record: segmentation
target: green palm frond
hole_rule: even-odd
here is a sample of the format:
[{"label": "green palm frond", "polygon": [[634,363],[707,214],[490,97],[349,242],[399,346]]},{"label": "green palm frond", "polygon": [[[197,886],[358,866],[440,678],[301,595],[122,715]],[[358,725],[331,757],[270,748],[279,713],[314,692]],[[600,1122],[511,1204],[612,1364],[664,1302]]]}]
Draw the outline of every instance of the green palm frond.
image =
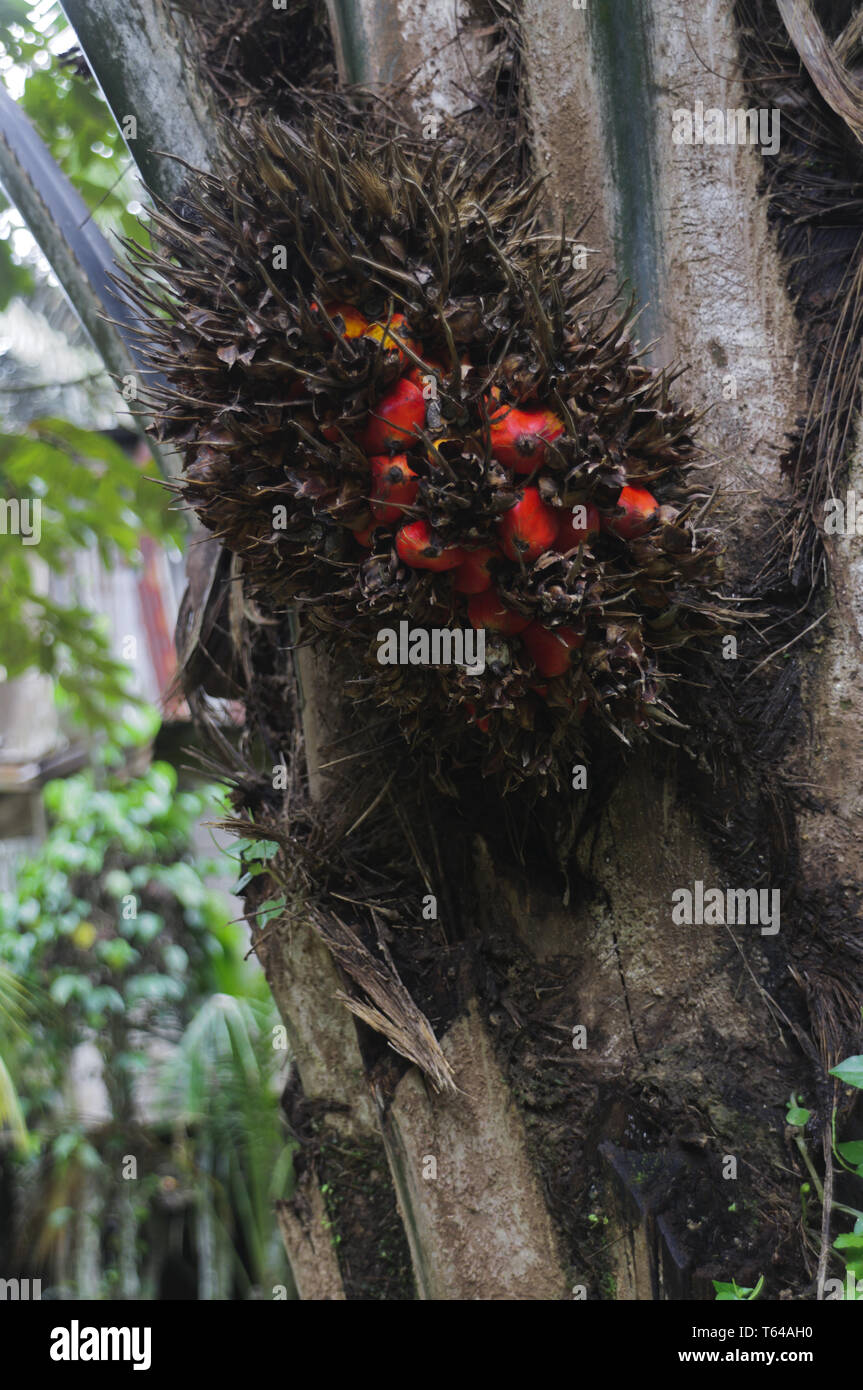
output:
[{"label": "green palm frond", "polygon": [[27,1147],[28,1133],[13,1079],[2,1055],[0,1055],[0,1130],[7,1126],[10,1130],[16,1147],[23,1151]]},{"label": "green palm frond", "polygon": [[28,992],[24,985],[13,975],[6,966],[0,964],[0,1026],[11,1032],[22,1034],[28,996]]},{"label": "green palm frond", "polygon": [[166,1062],[160,1089],[166,1113],[180,1120],[188,1133],[184,1151],[189,1155],[201,1201],[207,1204],[208,1219],[222,1226],[235,1252],[241,1247],[253,1282],[259,1284],[281,1255],[274,1238],[272,1207],[274,1199],[285,1195],[292,1173],[291,1150],[282,1131],[278,1100],[277,1067],[279,1056],[271,1047],[271,1026],[278,1021],[272,1002],[215,994],[202,1005],[188,1025],[174,1055]]},{"label": "green palm frond", "polygon": [[[2,1050],[0,1050],[0,1132],[4,1127],[10,1130],[16,1147],[20,1150],[26,1149],[29,1137],[14,1080]],[[0,1049],[4,1044],[3,1034],[10,1036],[24,1036],[24,1026],[26,991],[5,967],[0,966]]]}]

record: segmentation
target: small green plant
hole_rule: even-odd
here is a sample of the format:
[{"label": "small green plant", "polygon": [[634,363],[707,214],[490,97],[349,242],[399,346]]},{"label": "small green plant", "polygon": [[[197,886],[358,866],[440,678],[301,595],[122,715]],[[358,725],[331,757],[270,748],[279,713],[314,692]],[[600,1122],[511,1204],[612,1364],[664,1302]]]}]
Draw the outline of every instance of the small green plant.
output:
[{"label": "small green plant", "polygon": [[[840,1234],[832,1245],[845,1263],[846,1270],[856,1280],[863,1280],[863,1211],[843,1206],[834,1202],[833,1207],[855,1217],[854,1226],[850,1233]],[[863,1179],[863,1141],[856,1140],[838,1143],[836,1133],[836,1111],[834,1107],[831,1119],[834,1155],[845,1170]],[[863,1055],[856,1055],[846,1058],[829,1072],[844,1084],[863,1091]]]},{"label": "small green plant", "polygon": [[[802,1227],[805,1233],[810,1225],[813,1190],[823,1208],[824,1188],[807,1144],[805,1130],[812,1113],[803,1105],[801,1096],[793,1091],[786,1105],[786,1122],[792,1132],[793,1139],[811,1180],[801,1184],[800,1193]],[[855,1280],[863,1279],[863,1210],[832,1199],[831,1210],[852,1217],[854,1221],[853,1229],[838,1236],[832,1246],[844,1262],[847,1274]],[[863,1179],[863,1140],[840,1141],[836,1132],[836,1109],[834,1105],[831,1117],[832,1148],[833,1156],[844,1172]],[[846,1085],[863,1091],[863,1055],[855,1055],[845,1059],[832,1069],[830,1074]],[[850,1281],[844,1297],[854,1298]],[[814,1247],[816,1236],[812,1233],[810,1240]]]},{"label": "small green plant", "polygon": [[802,1107],[802,1097],[792,1092],[787,1105],[786,1122],[793,1127],[805,1127],[811,1117],[811,1111]]},{"label": "small green plant", "polygon": [[738,1286],[734,1279],[730,1282],[712,1281],[716,1292],[716,1301],[755,1301],[761,1294],[764,1284],[764,1277],[762,1274],[753,1288]]},{"label": "small green plant", "polygon": [[847,1085],[863,1090],[863,1055],[857,1055],[847,1058],[829,1072]]}]

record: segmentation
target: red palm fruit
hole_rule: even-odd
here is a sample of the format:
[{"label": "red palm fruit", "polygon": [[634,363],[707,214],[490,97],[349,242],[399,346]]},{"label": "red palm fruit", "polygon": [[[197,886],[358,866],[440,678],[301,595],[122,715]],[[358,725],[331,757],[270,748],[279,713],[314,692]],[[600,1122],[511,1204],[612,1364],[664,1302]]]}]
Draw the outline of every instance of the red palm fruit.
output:
[{"label": "red palm fruit", "polygon": [[389,523],[399,520],[403,513],[404,505],[413,505],[418,487],[418,477],[408,464],[406,455],[400,455],[375,457],[370,459],[372,475],[371,508],[374,517],[380,522]]},{"label": "red palm fruit", "polygon": [[603,527],[625,541],[637,538],[649,530],[659,509],[659,504],[653,495],[646,488],[626,486],[620,492],[617,503],[618,509],[623,508],[623,514],[603,519]]},{"label": "red palm fruit", "polygon": [[470,597],[467,604],[469,620],[475,629],[487,628],[505,635],[514,635],[523,631],[531,621],[505,607],[496,591],[489,590]]},{"label": "red palm fruit", "polygon": [[558,523],[557,546],[561,553],[565,553],[586,541],[591,536],[599,533],[600,529],[601,519],[598,509],[591,503],[583,504],[586,515],[586,523],[584,527],[577,525],[572,512],[568,510],[561,515]]},{"label": "red palm fruit", "polygon": [[[344,302],[331,302],[324,305],[325,311],[334,322],[340,317],[344,325],[344,337],[351,339],[360,337],[366,332],[369,326],[369,321],[354,306]],[[312,301],[311,308],[314,313],[318,310],[318,304]]]},{"label": "red palm fruit", "polygon": [[530,487],[523,489],[516,504],[504,513],[499,522],[501,541],[504,552],[511,560],[534,560],[553,545],[557,537],[558,520],[555,512],[543,502],[537,488]]},{"label": "red palm fruit", "polygon": [[361,445],[369,455],[378,455],[399,446],[403,449],[413,440],[415,428],[424,425],[426,407],[421,391],[407,379],[401,378],[382,395],[370,416],[361,438]]},{"label": "red palm fruit", "polygon": [[363,336],[370,338],[382,344],[385,351],[390,352],[397,351],[403,366],[411,362],[402,347],[405,343],[419,356],[421,345],[410,333],[405,316],[396,312],[388,322],[374,322],[365,329]]},{"label": "red palm fruit", "polygon": [[514,407],[504,407],[494,412],[490,419],[492,453],[495,458],[518,473],[530,473],[545,462],[547,443],[559,438],[565,431],[564,422],[549,409],[524,410]]},{"label": "red palm fruit", "polygon": [[584,645],[584,636],[567,627],[547,628],[534,621],[522,632],[522,639],[528,652],[541,676],[552,677],[563,673],[570,667],[571,653]]},{"label": "red palm fruit", "polygon": [[399,556],[409,567],[437,571],[443,571],[458,568],[465,558],[465,553],[461,548],[453,546],[444,547],[435,537],[427,521],[421,520],[404,525],[396,535],[396,548]]},{"label": "red palm fruit", "polygon": [[454,575],[454,588],[457,592],[469,594],[478,594],[488,589],[493,581],[488,565],[500,553],[496,549],[483,547],[476,550],[466,551],[464,560]]}]

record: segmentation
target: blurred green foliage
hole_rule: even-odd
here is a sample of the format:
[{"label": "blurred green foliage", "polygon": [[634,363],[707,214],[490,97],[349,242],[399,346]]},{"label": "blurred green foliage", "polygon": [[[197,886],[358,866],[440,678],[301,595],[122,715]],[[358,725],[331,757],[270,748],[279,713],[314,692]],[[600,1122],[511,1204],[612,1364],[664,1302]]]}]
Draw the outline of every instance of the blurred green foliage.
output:
[{"label": "blurred green foliage", "polygon": [[[278,1020],[263,974],[243,959],[244,929],[229,919],[227,901],[205,882],[220,864],[194,858],[193,829],[205,814],[218,814],[222,797],[217,786],[180,789],[173,766],[158,761],[136,777],[125,772],[127,751],[111,744],[98,767],[46,785],[43,797],[51,828],[38,852],[20,867],[15,892],[0,894],[0,1129],[12,1134],[34,1173],[26,1191],[36,1194],[37,1251],[49,1258],[58,1231],[81,1219],[82,1181],[96,1185],[101,1210],[120,1210],[129,1192],[119,1176],[124,1156],[153,1151],[154,1139],[140,1139],[143,1124],[171,1137],[162,1143],[162,1161],[194,1197],[195,1220],[208,1223],[222,1252],[223,1283],[247,1292],[288,1280],[273,1214],[273,1199],[290,1194],[292,1149],[282,1131],[278,1102],[279,1078],[286,1052],[273,1041]],[[88,1041],[99,1053],[111,1118],[99,1124],[78,1112],[69,1080],[74,1049]],[[135,1188],[136,1222],[143,1227],[163,1188],[151,1158]],[[105,1257],[103,1296],[119,1291],[117,1271],[130,1250]],[[137,742],[146,742],[158,720],[137,720]],[[219,1297],[204,1269],[202,1297]],[[123,732],[128,742],[136,731],[131,723]]]},{"label": "blurred green foliage", "polygon": [[[226,902],[206,884],[213,865],[195,859],[192,829],[219,804],[217,788],[180,789],[173,767],[158,762],[138,777],[128,775],[128,744],[151,739],[159,719],[128,701],[126,664],[113,658],[107,628],[78,595],[74,554],[87,549],[109,568],[118,560],[135,563],[142,533],[167,544],[181,543],[184,527],[162,489],[107,436],[55,419],[41,419],[0,437],[0,510],[24,499],[41,502],[41,533],[36,546],[0,525],[0,680],[35,668],[54,679],[60,700],[75,717],[114,732],[96,767],[43,789],[50,831],[39,851],[19,869],[15,891],[0,897],[0,1140],[11,1136],[25,1167],[27,1258],[66,1281],[77,1278],[62,1250],[93,1249],[92,1227],[98,1227],[99,1297],[128,1296],[137,1279],[144,1297],[156,1296],[148,1246],[170,1211],[172,1244],[195,1243],[199,1297],[228,1297],[291,1283],[273,1215],[273,1199],[290,1195],[293,1151],[283,1134],[278,1098],[286,1058],[283,1034],[263,974],[243,957],[245,930],[228,920]],[[137,211],[140,185],[108,108],[72,49],[75,39],[56,3],[0,0],[0,74],[104,231],[147,242]],[[35,286],[45,263],[20,263],[27,244],[19,215],[0,198],[0,310]],[[75,1113],[80,1089],[70,1081],[73,1059],[84,1042],[100,1053],[109,1119]],[[245,873],[264,871],[264,850],[255,844],[239,847]],[[134,1184],[119,1176],[130,1152],[142,1163]],[[20,392],[33,388],[11,380],[5,400]]]},{"label": "blurred green foliage", "polygon": [[35,856],[22,864],[15,893],[0,896],[0,959],[36,1002],[28,1024],[29,1048],[23,1063],[27,1078],[25,1111],[28,1119],[60,1102],[69,1050],[90,1034],[115,1072],[134,1071],[141,1061],[134,1049],[117,1052],[118,1031],[110,1026],[114,1017],[126,1028],[180,1036],[182,1021],[210,992],[241,987],[241,963],[236,929],[227,924],[225,899],[206,887],[202,877],[217,866],[191,860],[191,828],[217,798],[217,788],[178,792],[176,772],[169,764],[155,763],[139,778],[121,779],[92,770],[46,785],[43,799],[52,824],[48,837]]},{"label": "blurred green foliage", "polygon": [[[241,1287],[255,1286],[270,1297],[273,1284],[286,1282],[285,1256],[273,1215],[274,1201],[289,1197],[293,1190],[295,1141],[286,1141],[273,1080],[280,1052],[274,1048],[273,1029],[278,1022],[264,977],[258,973],[256,997],[216,994],[202,1004],[189,1024],[178,1048],[162,1070],[161,1099],[182,1139],[175,1148],[180,1170],[220,1229],[232,1238],[231,1274]],[[236,1259],[237,1235],[242,1232],[243,1260]],[[207,1295],[217,1297],[225,1291],[214,1288]]]},{"label": "blurred green foliage", "polygon": [[[54,575],[74,574],[71,556],[76,547],[95,550],[108,568],[118,557],[134,562],[142,532],[162,541],[179,540],[183,530],[177,514],[170,511],[164,492],[146,477],[156,475],[156,466],[144,471],[106,436],[56,420],[35,421],[22,433],[0,435],[0,502],[42,501],[42,533],[38,545],[27,545],[5,525],[0,527],[0,678],[11,679],[32,668],[54,678],[59,698],[72,719],[93,726],[105,725],[128,698],[129,667],[112,655],[106,624],[71,593],[60,598],[48,590],[39,569],[43,562]],[[52,153],[104,229],[146,242],[146,232],[132,209],[141,190],[120,134],[94,80],[62,55],[76,43],[58,3],[0,0],[0,72]],[[0,309],[34,285],[32,267],[19,263],[12,246],[19,219],[0,196]]]},{"label": "blurred green foliage", "polygon": [[107,630],[99,618],[75,601],[61,602],[47,594],[33,558],[58,575],[68,572],[74,548],[96,551],[106,568],[118,557],[134,562],[142,533],[179,546],[182,536],[182,519],[169,509],[163,489],[154,482],[155,468],[137,465],[110,437],[55,419],[35,421],[21,434],[0,436],[0,499],[38,499],[41,503],[41,533],[37,545],[24,544],[23,537],[0,525],[0,660],[9,679],[33,668],[54,678],[73,717],[96,727],[108,721],[118,705],[128,699],[129,666],[112,656]]},{"label": "blurred green foliage", "polygon": [[[13,64],[23,89],[18,100],[66,175],[70,179],[101,226],[146,243],[146,232],[131,209],[141,192],[121,136],[94,80],[59,61],[59,51],[74,45],[74,36],[57,3],[32,4],[25,0],[0,0],[0,70],[7,72]],[[16,261],[9,227],[5,239],[0,238],[0,310],[15,294],[24,293],[32,283],[32,271]],[[0,198],[0,214],[10,206]]]}]

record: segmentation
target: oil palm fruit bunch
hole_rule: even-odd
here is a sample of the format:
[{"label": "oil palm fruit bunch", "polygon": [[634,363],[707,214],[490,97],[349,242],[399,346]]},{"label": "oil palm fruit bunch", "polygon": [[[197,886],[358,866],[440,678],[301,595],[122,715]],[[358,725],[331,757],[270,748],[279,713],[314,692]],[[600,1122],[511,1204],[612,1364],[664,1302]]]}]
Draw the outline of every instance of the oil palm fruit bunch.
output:
[{"label": "oil palm fruit bunch", "polygon": [[[507,785],[528,777],[556,780],[561,763],[605,726],[628,741],[673,718],[667,694],[674,648],[720,628],[719,545],[692,520],[701,501],[691,414],[671,401],[672,377],[644,366],[629,339],[629,312],[620,317],[600,302],[602,279],[577,269],[571,242],[541,234],[535,189],[513,187],[496,166],[402,139],[326,131],[318,124],[299,131],[260,121],[226,157],[223,173],[193,179],[181,208],[157,213],[155,249],[141,253],[128,292],[147,317],[147,349],[162,381],[154,389],[159,436],[184,454],[183,496],[210,530],[241,559],[244,585],[271,613],[298,606],[307,636],[332,642],[362,671],[370,701],[392,708],[408,738],[428,741],[439,760],[501,772]],[[378,633],[406,621],[412,629],[483,629],[486,667],[380,665]]]}]

